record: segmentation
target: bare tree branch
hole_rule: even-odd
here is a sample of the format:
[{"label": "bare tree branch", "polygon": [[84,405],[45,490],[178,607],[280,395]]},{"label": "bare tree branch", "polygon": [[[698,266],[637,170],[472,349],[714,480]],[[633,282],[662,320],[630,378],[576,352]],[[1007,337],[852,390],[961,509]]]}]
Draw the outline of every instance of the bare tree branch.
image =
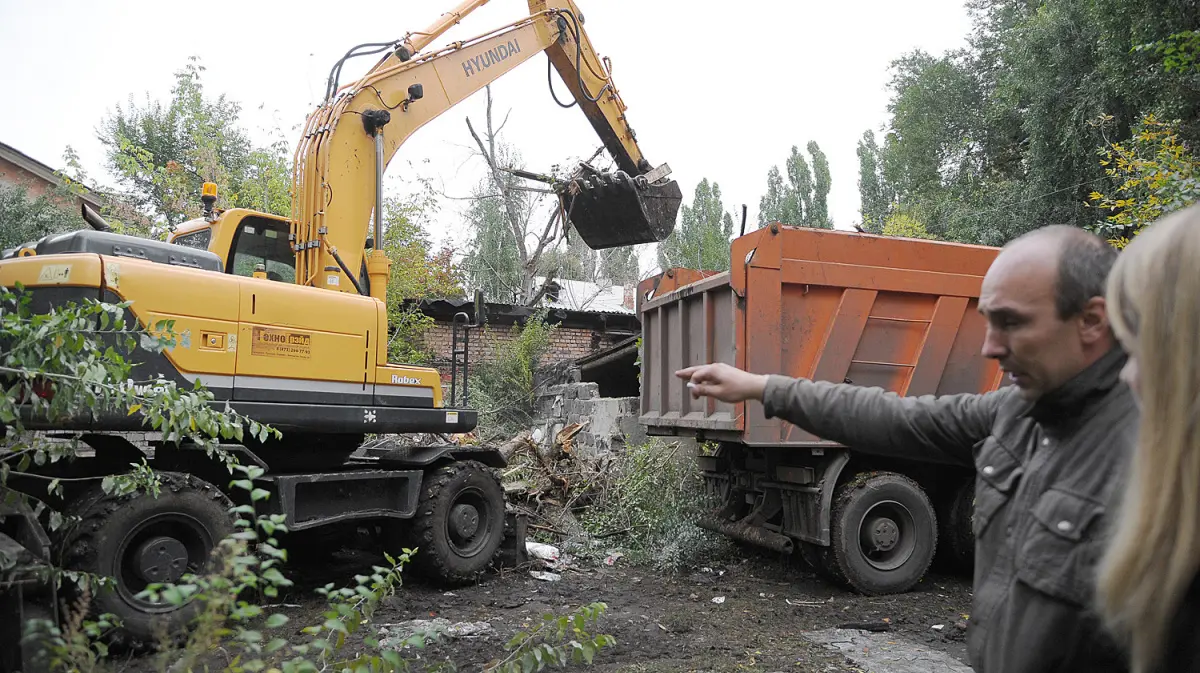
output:
[{"label": "bare tree branch", "polygon": [[595,159],[605,150],[605,146],[603,144],[583,163],[589,163]]},{"label": "bare tree branch", "polygon": [[511,186],[510,189],[517,191],[530,192],[534,193],[549,194],[557,194],[554,190],[550,189],[540,188],[523,187],[519,186]]},{"label": "bare tree branch", "polygon": [[508,120],[512,110],[511,107],[500,125],[496,130],[497,135],[502,131]]},{"label": "bare tree branch", "polygon": [[562,210],[556,208],[553,212],[542,234],[538,239],[537,246],[534,253],[535,258],[539,258],[549,242],[554,238],[557,238],[557,227],[554,228],[554,236],[551,235],[551,229],[559,219]]},{"label": "bare tree branch", "polygon": [[472,136],[475,140],[479,148],[480,153],[484,158],[488,165],[490,170],[495,170],[492,155],[488,153],[484,146],[484,143],[474,129],[469,117],[466,117],[466,123]]}]

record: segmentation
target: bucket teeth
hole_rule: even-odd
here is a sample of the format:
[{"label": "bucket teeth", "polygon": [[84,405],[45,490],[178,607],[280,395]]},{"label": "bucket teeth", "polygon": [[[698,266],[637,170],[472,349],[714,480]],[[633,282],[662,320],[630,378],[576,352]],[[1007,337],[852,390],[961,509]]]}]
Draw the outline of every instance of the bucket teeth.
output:
[{"label": "bucket teeth", "polygon": [[623,171],[607,172],[579,169],[563,193],[568,218],[577,233],[591,249],[602,249],[662,241],[673,231],[682,199],[682,193],[676,181],[672,180],[659,184],[650,184]]}]

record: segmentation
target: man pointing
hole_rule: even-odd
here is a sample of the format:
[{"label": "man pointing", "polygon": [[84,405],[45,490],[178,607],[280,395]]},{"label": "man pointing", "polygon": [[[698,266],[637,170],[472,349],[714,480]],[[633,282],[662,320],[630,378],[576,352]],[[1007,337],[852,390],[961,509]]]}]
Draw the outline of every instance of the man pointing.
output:
[{"label": "man pointing", "polygon": [[1104,297],[1105,280],[1117,253],[1103,240],[1074,226],[1044,227],[1013,241],[1000,252],[983,280],[978,307],[989,323],[982,354],[997,360],[1014,385],[986,394],[904,397],[875,388],[746,372],[722,363],[680,369],[675,375],[687,380],[694,397],[709,396],[728,402],[760,400],[767,418],[778,417],[816,435],[865,453],[916,459],[929,458],[973,462],[977,472],[974,519],[976,543],[973,604],[967,642],[972,665],[979,673],[1035,673],[1055,671],[1122,672],[1128,670],[1124,656],[1091,611],[1094,566],[1104,546],[1102,535],[1136,435],[1137,410],[1133,398],[1118,376],[1126,360],[1109,328]]}]

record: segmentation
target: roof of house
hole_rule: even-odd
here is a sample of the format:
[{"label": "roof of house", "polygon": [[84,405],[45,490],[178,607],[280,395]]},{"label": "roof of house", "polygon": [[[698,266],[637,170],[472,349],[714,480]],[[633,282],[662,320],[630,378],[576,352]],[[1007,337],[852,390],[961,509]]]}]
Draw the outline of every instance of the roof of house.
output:
[{"label": "roof of house", "polygon": [[[620,313],[635,314],[634,308],[626,305],[626,288],[620,285],[573,280],[555,279],[559,287],[556,302],[543,294],[540,304],[551,306],[560,306],[571,310],[610,313]],[[535,278],[535,287],[540,287],[547,279],[540,276]]]},{"label": "roof of house", "polygon": [[[14,147],[0,141],[0,157],[18,166],[29,173],[49,183],[61,185],[61,180],[52,167],[22,152]],[[79,194],[78,197],[97,210],[102,206],[102,199],[90,189],[88,194]]]},{"label": "roof of house", "polygon": [[[549,323],[569,327],[595,330],[608,333],[622,333],[628,335],[640,332],[641,327],[639,317],[631,312],[587,311],[576,310],[550,303],[546,305],[548,312],[546,318]],[[471,322],[475,321],[473,301],[463,298],[441,298],[439,299],[407,300],[403,303],[415,305],[425,315],[446,321],[453,320],[455,315],[461,313]],[[486,320],[492,324],[521,325],[536,312],[534,307],[501,303],[485,302]]]}]

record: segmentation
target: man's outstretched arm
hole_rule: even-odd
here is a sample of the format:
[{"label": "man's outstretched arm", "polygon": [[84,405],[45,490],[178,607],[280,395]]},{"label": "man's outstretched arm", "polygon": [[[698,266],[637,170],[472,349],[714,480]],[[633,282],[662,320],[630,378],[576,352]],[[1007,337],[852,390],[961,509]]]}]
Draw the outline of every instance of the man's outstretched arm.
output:
[{"label": "man's outstretched arm", "polygon": [[943,396],[901,397],[881,389],[772,375],[753,374],[722,363],[687,368],[676,372],[676,376],[687,381],[694,397],[707,396],[733,403],[749,400],[761,400],[767,417],[778,417],[818,436],[866,452],[891,456],[971,465],[973,461],[972,447],[990,434],[998,405],[1006,392]]}]

